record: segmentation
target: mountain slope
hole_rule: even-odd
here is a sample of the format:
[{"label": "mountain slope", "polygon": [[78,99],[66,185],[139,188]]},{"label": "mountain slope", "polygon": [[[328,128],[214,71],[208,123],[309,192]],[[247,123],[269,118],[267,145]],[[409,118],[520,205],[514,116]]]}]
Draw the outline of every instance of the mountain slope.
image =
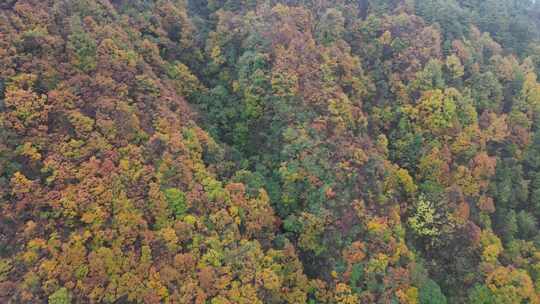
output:
[{"label": "mountain slope", "polygon": [[172,0],[100,1],[96,0],[54,1],[19,0],[0,3],[0,262],[0,301],[11,303],[538,303],[540,294],[538,220],[540,214],[539,135],[537,125],[540,109],[539,3],[497,0],[483,1],[194,1]]}]

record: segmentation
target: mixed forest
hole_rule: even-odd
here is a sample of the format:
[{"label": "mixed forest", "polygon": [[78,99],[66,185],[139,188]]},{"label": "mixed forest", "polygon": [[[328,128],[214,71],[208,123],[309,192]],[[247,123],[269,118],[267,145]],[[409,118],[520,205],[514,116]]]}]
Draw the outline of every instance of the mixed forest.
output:
[{"label": "mixed forest", "polygon": [[514,0],[0,0],[0,303],[72,303],[331,304],[379,303],[384,304],[539,304],[540,292],[540,1]]}]

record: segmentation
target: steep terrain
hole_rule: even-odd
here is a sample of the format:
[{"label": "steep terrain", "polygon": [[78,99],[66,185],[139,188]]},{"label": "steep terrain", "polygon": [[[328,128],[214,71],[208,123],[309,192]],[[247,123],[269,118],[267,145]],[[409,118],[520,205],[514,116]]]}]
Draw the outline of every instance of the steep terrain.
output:
[{"label": "steep terrain", "polygon": [[7,0],[0,3],[0,303],[310,303],[437,303],[540,303],[540,82],[540,3],[532,1],[489,0],[209,0]]}]

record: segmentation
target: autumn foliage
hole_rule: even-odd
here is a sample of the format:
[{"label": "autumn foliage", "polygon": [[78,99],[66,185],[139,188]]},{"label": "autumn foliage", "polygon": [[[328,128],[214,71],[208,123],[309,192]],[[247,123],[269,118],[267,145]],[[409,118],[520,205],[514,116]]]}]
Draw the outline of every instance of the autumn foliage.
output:
[{"label": "autumn foliage", "polygon": [[346,1],[180,0],[7,0],[0,2],[0,303],[192,303],[204,304],[261,303],[391,303],[414,304],[443,303],[540,303],[540,80],[540,3],[532,1],[487,0],[413,1],[375,0]]}]

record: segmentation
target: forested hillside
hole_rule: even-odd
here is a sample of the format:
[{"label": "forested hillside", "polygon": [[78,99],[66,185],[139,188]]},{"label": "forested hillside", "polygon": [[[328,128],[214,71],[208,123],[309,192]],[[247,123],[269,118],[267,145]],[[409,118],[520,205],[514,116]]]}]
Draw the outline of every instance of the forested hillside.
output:
[{"label": "forested hillside", "polygon": [[67,303],[328,304],[385,303],[393,304],[540,304],[540,1],[523,0],[0,0],[0,303]]}]

